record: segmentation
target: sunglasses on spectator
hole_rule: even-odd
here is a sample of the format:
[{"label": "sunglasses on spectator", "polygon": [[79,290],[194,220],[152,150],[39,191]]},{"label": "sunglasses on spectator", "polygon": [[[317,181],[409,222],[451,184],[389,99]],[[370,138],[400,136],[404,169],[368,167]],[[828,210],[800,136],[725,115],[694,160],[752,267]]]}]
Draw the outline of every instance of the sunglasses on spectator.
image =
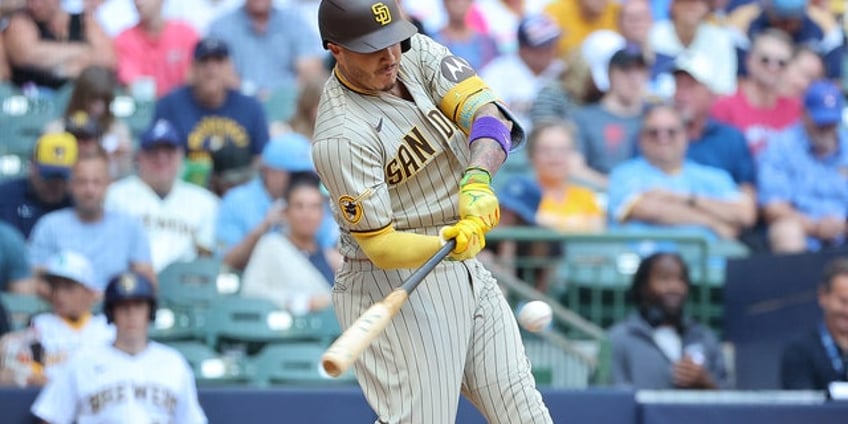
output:
[{"label": "sunglasses on spectator", "polygon": [[676,138],[682,131],[682,129],[678,127],[648,127],[643,130],[643,132],[647,137],[656,139],[661,137]]},{"label": "sunglasses on spectator", "polygon": [[766,66],[775,65],[780,68],[786,67],[788,60],[780,58],[771,57],[766,55],[761,55],[759,58],[761,64]]}]

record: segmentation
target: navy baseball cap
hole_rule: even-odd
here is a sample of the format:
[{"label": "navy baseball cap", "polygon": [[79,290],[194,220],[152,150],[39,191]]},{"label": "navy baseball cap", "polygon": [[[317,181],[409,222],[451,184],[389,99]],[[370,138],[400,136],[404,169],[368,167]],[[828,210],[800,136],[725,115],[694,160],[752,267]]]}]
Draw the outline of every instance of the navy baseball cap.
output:
[{"label": "navy baseball cap", "polygon": [[608,65],[610,69],[614,68],[621,69],[630,69],[636,67],[643,68],[647,67],[647,62],[643,52],[637,45],[628,44],[623,48],[616,51],[611,57]]},{"label": "navy baseball cap", "polygon": [[522,220],[531,225],[536,225],[536,214],[542,199],[542,193],[538,184],[534,181],[528,178],[513,178],[505,183],[498,192],[498,198],[501,209],[512,211],[518,215]]},{"label": "navy baseball cap", "polygon": [[805,93],[804,98],[804,106],[806,111],[810,118],[815,124],[820,126],[836,124],[842,121],[843,111],[845,108],[845,102],[842,94],[839,88],[834,84],[825,80],[820,80],[811,84]]},{"label": "navy baseball cap", "polygon": [[140,149],[145,150],[150,149],[158,145],[170,145],[176,147],[182,147],[183,145],[182,141],[176,130],[170,122],[164,119],[159,119],[140,136]]},{"label": "navy baseball cap", "polygon": [[196,44],[194,52],[194,60],[203,60],[210,57],[215,57],[224,58],[229,57],[229,49],[227,44],[223,40],[212,37],[208,37],[201,40]]},{"label": "navy baseball cap", "polygon": [[562,31],[556,22],[546,15],[542,14],[532,15],[522,20],[517,30],[517,38],[520,45],[527,46],[532,48],[548,46],[558,41],[562,34]]}]

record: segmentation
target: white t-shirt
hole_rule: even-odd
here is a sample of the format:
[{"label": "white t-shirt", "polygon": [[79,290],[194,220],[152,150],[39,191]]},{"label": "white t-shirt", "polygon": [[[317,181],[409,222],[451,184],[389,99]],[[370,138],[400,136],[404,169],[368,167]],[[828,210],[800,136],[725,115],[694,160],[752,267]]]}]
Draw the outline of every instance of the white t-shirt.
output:
[{"label": "white t-shirt", "polygon": [[171,191],[163,200],[149,186],[136,176],[130,176],[112,184],[109,188],[105,202],[106,209],[119,211],[140,218],[144,226],[150,245],[153,266],[157,273],[171,263],[178,261],[190,261],[196,259],[197,246],[210,251],[214,250],[215,225],[219,201],[213,193],[201,187],[180,180],[176,181]]},{"label": "white t-shirt", "polygon": [[150,341],[147,348],[135,355],[130,355],[110,345],[89,349],[74,357],[64,371],[51,380],[39,395],[31,409],[34,415],[53,424],[69,424],[73,422],[80,424],[105,423],[139,424],[164,423],[206,423],[207,419],[198,402],[194,376],[185,359],[176,351],[169,347]]},{"label": "white t-shirt", "polygon": [[527,133],[531,128],[531,120],[529,114],[532,105],[541,89],[556,79],[564,69],[564,63],[558,59],[554,61],[543,71],[539,75],[535,75],[522,59],[516,53],[497,57],[482,69],[480,71],[480,76],[489,86],[497,96],[505,102],[521,123]]},{"label": "white t-shirt", "polygon": [[43,359],[45,377],[52,379],[68,362],[76,353],[88,347],[108,345],[114,341],[115,333],[114,327],[107,323],[106,317],[102,315],[93,315],[79,328],[74,328],[64,319],[53,313],[43,313],[33,318],[32,325],[44,350]]}]

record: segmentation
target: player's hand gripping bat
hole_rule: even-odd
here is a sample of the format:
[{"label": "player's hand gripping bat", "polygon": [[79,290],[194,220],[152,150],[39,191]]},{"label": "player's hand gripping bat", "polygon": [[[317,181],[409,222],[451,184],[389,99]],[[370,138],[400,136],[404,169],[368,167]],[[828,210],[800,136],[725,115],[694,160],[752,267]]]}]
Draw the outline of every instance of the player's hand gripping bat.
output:
[{"label": "player's hand gripping bat", "polygon": [[381,301],[374,304],[368,309],[348,328],[339,337],[323,354],[321,360],[322,367],[330,376],[337,377],[346,371],[359,357],[365,349],[385,328],[406,302],[409,296],[438,263],[448,256],[455,247],[456,241],[452,239],[446,242],[436,253],[408,277],[400,287],[394,290]]}]

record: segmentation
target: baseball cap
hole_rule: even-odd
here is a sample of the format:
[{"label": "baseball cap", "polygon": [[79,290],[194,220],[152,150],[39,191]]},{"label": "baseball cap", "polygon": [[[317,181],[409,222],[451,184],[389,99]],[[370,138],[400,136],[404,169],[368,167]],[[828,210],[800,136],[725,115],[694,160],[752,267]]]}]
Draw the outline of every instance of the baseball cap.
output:
[{"label": "baseball cap", "polygon": [[843,111],[845,104],[843,96],[839,88],[834,84],[825,80],[820,80],[811,84],[805,93],[804,98],[804,105],[807,113],[813,122],[817,125],[830,125],[838,123],[842,121]]},{"label": "baseball cap", "polygon": [[612,56],[627,45],[623,36],[616,32],[611,30],[599,30],[592,33],[584,39],[581,45],[581,54],[590,70],[593,81],[595,85],[600,91],[605,92],[609,89],[609,63]]},{"label": "baseball cap", "polygon": [[557,41],[561,37],[562,32],[558,25],[549,16],[542,14],[528,16],[521,21],[517,30],[517,36],[519,45],[526,46],[534,48],[547,46]]},{"label": "baseball cap", "polygon": [[212,37],[208,37],[201,40],[196,44],[194,52],[194,60],[202,60],[211,57],[219,57],[224,58],[229,57],[229,49],[227,44],[223,40]]},{"label": "baseball cap", "polygon": [[262,152],[262,162],[268,167],[277,170],[292,172],[314,171],[314,168],[311,157],[311,143],[306,137],[300,134],[292,132],[289,132],[273,139],[267,143]]},{"label": "baseball cap", "polygon": [[140,136],[140,148],[146,150],[158,145],[171,145],[177,147],[182,147],[182,142],[180,137],[176,130],[170,122],[164,119],[159,119]]},{"label": "baseball cap", "polygon": [[87,257],[82,254],[72,250],[63,250],[51,257],[46,266],[45,276],[52,276],[70,279],[92,290],[99,291],[100,289],[95,283],[93,266]]},{"label": "baseball cap", "polygon": [[628,45],[623,48],[616,51],[611,57],[609,63],[609,68],[630,68],[635,66],[642,67],[647,67],[647,63],[644,54],[641,49],[634,45]]},{"label": "baseball cap", "polygon": [[713,87],[714,81],[713,63],[703,54],[695,52],[680,53],[675,59],[673,66],[673,74],[684,73],[689,75],[701,84],[707,87],[712,91],[715,91]]},{"label": "baseball cap", "polygon": [[64,123],[66,131],[74,136],[78,139],[89,139],[98,138],[103,134],[99,123],[84,111],[77,111],[66,117]]},{"label": "baseball cap", "polygon": [[77,162],[78,151],[77,140],[73,135],[67,132],[46,133],[37,140],[34,161],[37,168],[43,178],[55,177],[68,178],[72,167]]},{"label": "baseball cap", "polygon": [[498,198],[501,209],[512,211],[528,224],[536,225],[536,213],[541,202],[542,196],[541,190],[538,184],[527,178],[513,178],[505,183],[498,192]]},{"label": "baseball cap", "polygon": [[784,18],[799,18],[805,16],[808,0],[771,0],[770,5],[770,9],[776,16]]}]

